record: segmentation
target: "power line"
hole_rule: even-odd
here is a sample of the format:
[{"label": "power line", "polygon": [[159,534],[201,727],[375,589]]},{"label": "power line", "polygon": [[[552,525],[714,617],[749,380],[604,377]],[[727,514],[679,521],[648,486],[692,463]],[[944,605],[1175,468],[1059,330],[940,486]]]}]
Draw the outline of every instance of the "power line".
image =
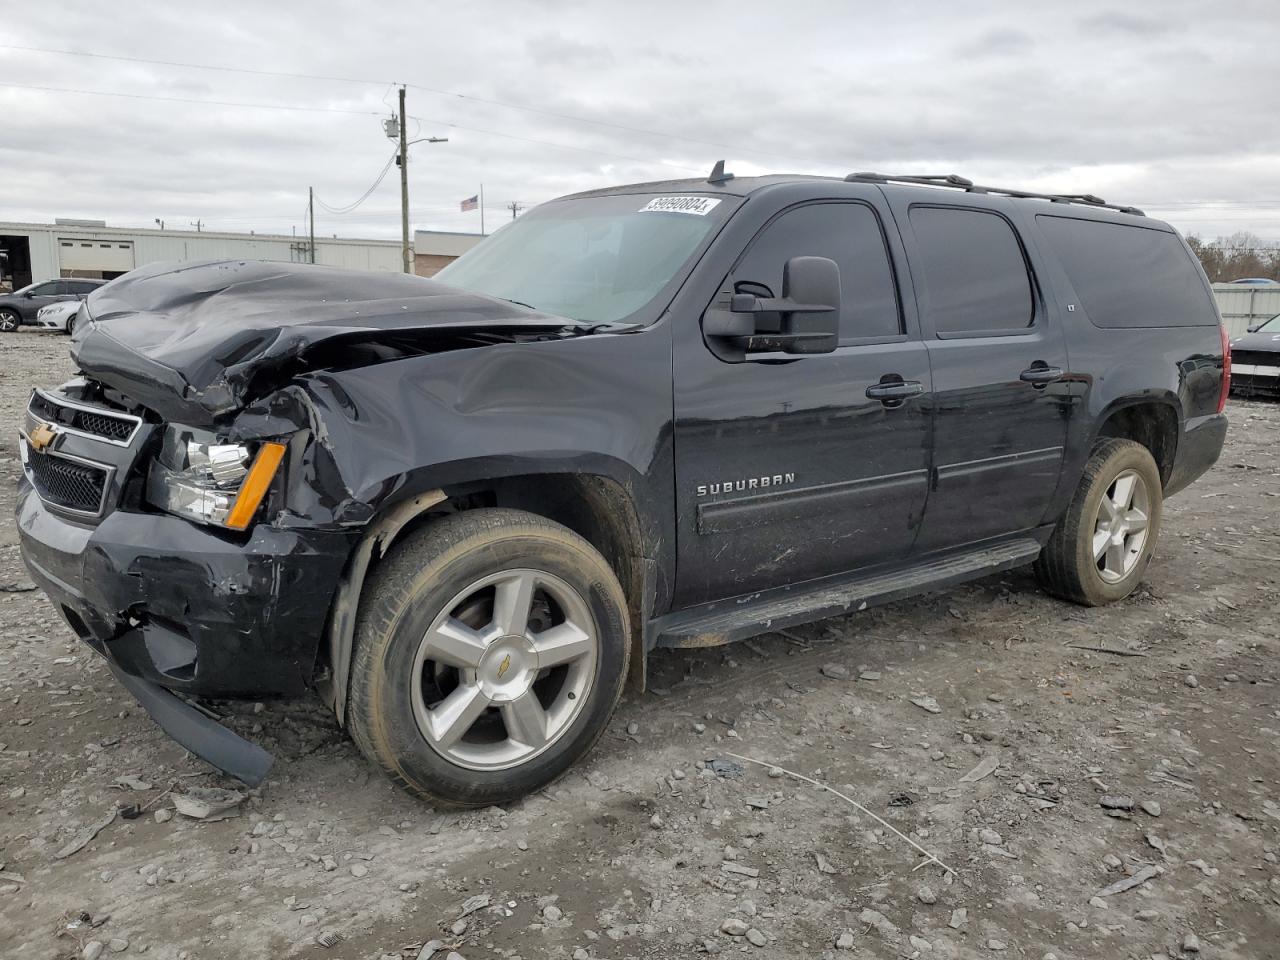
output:
[{"label": "power line", "polygon": [[1153,201],[1135,200],[1131,202],[1137,205],[1157,209],[1166,209],[1178,206],[1205,207],[1222,205],[1223,206],[1269,206],[1280,205],[1280,200],[1269,199],[1246,200],[1242,199],[1208,199],[1204,200],[1191,200]]},{"label": "power line", "polygon": [[[641,158],[593,148],[582,147],[516,135],[479,127],[458,124],[451,121],[433,119],[410,114],[409,119],[441,125],[445,125],[472,132],[518,141],[573,151],[593,154],[645,164],[650,164],[654,162],[653,158]],[[678,165],[672,165],[679,169],[694,172],[700,172],[701,168]]]},{"label": "power line", "polygon": [[343,207],[337,208],[331,207],[318,197],[315,198],[321,207],[330,214],[339,215],[344,215],[352,212],[360,206],[374,191],[382,182],[395,160],[397,152],[393,151],[375,180],[369,187],[356,201]]},{"label": "power line", "polygon": [[[556,111],[414,83],[404,82],[405,86],[438,96],[467,101],[588,125],[714,147],[731,151],[769,157],[803,160],[825,166],[841,167],[845,164],[807,158],[797,154],[785,154],[711,140]],[[189,69],[198,69],[251,75],[380,86],[397,83],[396,81],[267,70],[190,62],[126,56],[8,44],[0,44],[0,49],[52,55],[79,57]]]},{"label": "power line", "polygon": [[111,55],[86,51],[63,50],[10,44],[0,44],[0,49],[52,55],[69,56],[142,64],[197,69],[262,76],[340,82],[367,85],[375,84],[380,85],[390,82],[357,78],[278,71],[195,63],[118,55]]},{"label": "power line", "polygon": [[1210,223],[1233,222],[1245,222],[1276,223],[1280,222],[1280,217],[1219,217],[1215,216],[1193,217],[1179,215],[1169,218],[1181,222],[1197,222]]},{"label": "power line", "polygon": [[297,105],[271,104],[175,97],[146,94],[135,94],[111,91],[103,91],[55,87],[0,81],[0,87],[102,97],[113,97],[151,101],[289,111],[326,113],[367,116],[383,116],[379,111],[356,110]]},{"label": "power line", "polygon": [[[311,112],[380,117],[384,114],[379,111],[357,110],[296,105],[272,104],[190,98],[171,97],[149,94],[136,94],[113,91],[103,91],[56,87],[0,81],[0,88],[24,89],[45,92],[151,101],[289,111]],[[504,133],[500,131],[462,124],[452,121],[413,116],[412,119],[486,135],[565,150],[592,154],[646,164],[654,163],[653,158],[640,158],[613,152]],[[676,169],[697,172],[697,168],[676,165]]]},{"label": "power line", "polygon": [[[824,166],[842,167],[848,164],[809,158],[796,154],[780,154],[748,147],[561,112],[414,83],[405,82],[406,86],[435,95],[474,102],[572,122],[692,143],[755,155],[804,160]],[[0,44],[0,49],[59,56],[65,56],[188,69],[194,69],[259,76],[376,86],[395,85],[395,81],[334,75],[258,69],[196,62],[106,54],[89,51],[57,49],[13,44]],[[365,113],[321,108],[193,100],[75,90],[8,84],[0,84],[56,92],[70,92],[104,96],[118,96],[192,103],[330,112]],[[1176,207],[1207,207],[1215,205],[1258,206],[1280,204],[1280,200],[1176,200],[1159,202],[1134,200],[1135,205],[1157,209],[1172,209]],[[547,146],[593,153],[641,162],[649,161],[605,151],[593,150],[454,124],[458,128]]]}]

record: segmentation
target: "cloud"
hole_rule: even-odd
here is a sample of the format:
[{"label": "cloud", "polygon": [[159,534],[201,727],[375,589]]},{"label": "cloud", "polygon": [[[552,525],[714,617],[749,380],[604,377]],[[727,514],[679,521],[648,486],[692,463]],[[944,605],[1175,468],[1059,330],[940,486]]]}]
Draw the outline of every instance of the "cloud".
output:
[{"label": "cloud", "polygon": [[[416,144],[410,154],[411,219],[416,228],[479,230],[479,216],[457,208],[484,183],[489,227],[510,216],[506,203],[532,203],[600,185],[702,175],[722,156],[739,172],[784,171],[842,175],[854,169],[960,173],[979,181],[1087,192],[1146,206],[1183,228],[1211,234],[1242,229],[1280,239],[1279,128],[1265,122],[1280,75],[1280,7],[1257,0],[1210,9],[1188,0],[1132,0],[1121,13],[1095,0],[1059,5],[972,0],[963,7],[819,0],[787,5],[750,0],[620,2],[565,0],[438,5],[391,2],[354,9],[339,0],[316,0],[304,6],[231,0],[201,9],[119,0],[108,7],[86,3],[31,5],[7,28],[5,43],[309,75],[295,78],[0,49],[0,83],[265,106],[168,102],[0,87],[0,219],[50,220],[56,216],[91,216],[126,225],[202,220],[216,229],[302,231],[308,186],[333,208],[348,204],[367,190],[393,150],[379,126],[394,104],[394,82],[409,82],[410,134],[449,137],[448,144]],[[367,201],[349,216],[317,214],[318,233],[396,238],[400,229],[395,167]]]},{"label": "cloud", "polygon": [[1175,27],[1172,19],[1167,16],[1162,20],[1159,15],[1140,16],[1120,11],[1106,11],[1083,18],[1080,22],[1081,31],[1086,34],[1111,33],[1141,37],[1167,33]]},{"label": "cloud", "polygon": [[1015,56],[1028,52],[1035,44],[1034,36],[1023,30],[1006,27],[997,27],[985,31],[972,39],[960,43],[956,48],[956,55],[962,57],[977,57],[992,56],[996,57]]}]

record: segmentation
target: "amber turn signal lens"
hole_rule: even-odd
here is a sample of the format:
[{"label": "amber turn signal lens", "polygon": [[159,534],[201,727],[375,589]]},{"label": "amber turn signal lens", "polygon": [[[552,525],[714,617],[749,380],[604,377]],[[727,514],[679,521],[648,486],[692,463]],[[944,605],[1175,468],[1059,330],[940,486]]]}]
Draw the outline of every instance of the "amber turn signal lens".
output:
[{"label": "amber turn signal lens", "polygon": [[235,501],[224,522],[225,527],[237,530],[246,529],[260,505],[283,458],[286,448],[284,444],[268,441],[261,446],[247,475],[242,483]]}]

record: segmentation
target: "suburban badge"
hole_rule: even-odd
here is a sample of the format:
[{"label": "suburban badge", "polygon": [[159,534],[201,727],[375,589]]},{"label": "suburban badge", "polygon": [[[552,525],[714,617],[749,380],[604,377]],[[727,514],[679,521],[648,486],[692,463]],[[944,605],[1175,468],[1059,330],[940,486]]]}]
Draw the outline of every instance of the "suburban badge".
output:
[{"label": "suburban badge", "polygon": [[696,485],[696,496],[700,497],[722,493],[741,492],[764,489],[769,489],[794,483],[796,478],[795,472],[786,473],[732,480]]}]

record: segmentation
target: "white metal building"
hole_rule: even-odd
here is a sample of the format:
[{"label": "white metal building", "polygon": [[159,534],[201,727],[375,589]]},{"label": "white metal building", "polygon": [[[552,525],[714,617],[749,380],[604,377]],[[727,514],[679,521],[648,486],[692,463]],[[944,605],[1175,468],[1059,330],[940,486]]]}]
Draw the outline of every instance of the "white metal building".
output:
[{"label": "white metal building", "polygon": [[[0,222],[0,279],[16,289],[32,282],[62,277],[73,277],[109,279],[151,262],[220,259],[249,259],[310,262],[308,238],[283,235],[121,228],[107,227],[103,221],[58,220],[53,224]],[[316,263],[356,269],[399,271],[403,268],[399,241],[316,238]]]},{"label": "white metal building", "polygon": [[1280,285],[1263,285],[1216,283],[1213,287],[1214,295],[1229,335],[1234,338],[1245,334],[1249,326],[1260,323],[1280,314]]}]

